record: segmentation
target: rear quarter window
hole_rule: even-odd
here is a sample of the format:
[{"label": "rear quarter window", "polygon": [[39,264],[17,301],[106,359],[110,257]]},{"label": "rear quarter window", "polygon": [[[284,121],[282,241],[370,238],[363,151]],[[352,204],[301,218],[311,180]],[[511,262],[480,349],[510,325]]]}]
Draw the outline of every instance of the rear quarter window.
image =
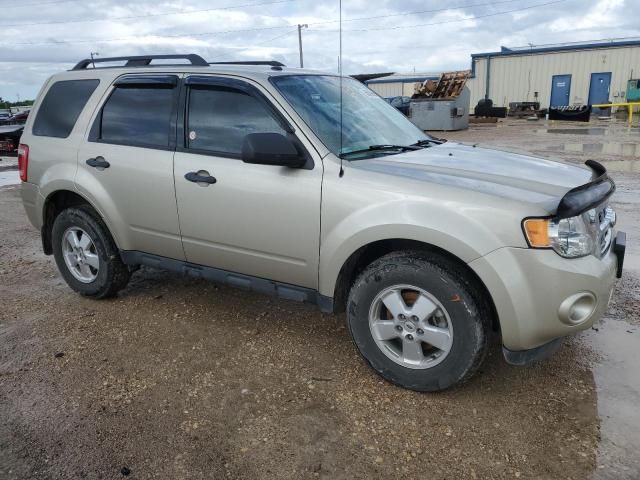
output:
[{"label": "rear quarter window", "polygon": [[100,82],[96,78],[86,80],[68,80],[55,82],[48,90],[38,110],[32,130],[32,135],[50,137],[67,138],[71,132],[80,114]]}]

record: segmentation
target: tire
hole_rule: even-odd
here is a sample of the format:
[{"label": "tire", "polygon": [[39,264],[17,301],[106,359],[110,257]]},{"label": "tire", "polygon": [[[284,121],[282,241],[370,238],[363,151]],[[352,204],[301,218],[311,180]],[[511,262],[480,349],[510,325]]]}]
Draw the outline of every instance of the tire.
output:
[{"label": "tire", "polygon": [[476,281],[459,264],[441,255],[416,251],[390,253],[373,262],[357,278],[350,292],[347,305],[347,323],[355,345],[366,362],[384,379],[408,389],[419,391],[439,391],[464,383],[478,370],[488,351],[492,321],[492,311]]},{"label": "tire", "polygon": [[[52,229],[53,254],[58,268],[67,284],[75,291],[84,296],[101,299],[115,296],[117,292],[126,286],[130,277],[130,272],[127,266],[122,262],[114,241],[104,223],[93,209],[88,206],[81,205],[63,210],[55,219]],[[74,237],[77,250],[73,249]],[[82,256],[81,263],[78,263],[78,256]]]}]

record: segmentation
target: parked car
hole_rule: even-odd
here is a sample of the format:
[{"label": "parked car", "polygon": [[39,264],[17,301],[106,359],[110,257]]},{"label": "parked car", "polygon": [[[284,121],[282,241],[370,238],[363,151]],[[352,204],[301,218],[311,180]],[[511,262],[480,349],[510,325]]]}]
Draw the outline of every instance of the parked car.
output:
[{"label": "parked car", "polygon": [[385,100],[392,106],[402,112],[405,116],[409,116],[410,110],[410,106],[411,98],[407,96],[395,96],[393,97],[386,97]]},{"label": "parked car", "polygon": [[21,136],[24,129],[24,125],[5,125],[0,127],[0,154],[5,155],[11,155],[16,156]]},{"label": "parked car", "polygon": [[0,112],[0,125],[6,125],[11,123],[12,119],[12,117],[10,113],[6,112]]},{"label": "parked car", "polygon": [[[602,165],[590,160],[585,167],[432,139],[358,81],[318,72],[288,68],[276,62],[254,62],[250,65],[209,64],[198,55],[130,57],[124,67],[87,69],[92,60],[83,60],[72,71],[56,74],[47,81],[26,124],[18,154],[23,203],[30,221],[41,231],[44,253],[53,255],[66,284],[82,295],[98,299],[113,296],[126,286],[133,271],[141,265],[164,268],[315,305],[325,312],[346,311],[347,326],[357,349],[371,367],[385,379],[410,389],[429,391],[444,389],[468,380],[484,361],[493,332],[500,332],[505,360],[519,365],[543,358],[558,347],[562,337],[590,327],[605,312],[617,278],[622,274],[626,235],[615,230],[616,217],[608,202],[616,187]],[[191,65],[153,64],[158,59],[183,58]]]},{"label": "parked car", "polygon": [[25,123],[28,117],[30,111],[29,110],[25,110],[17,113],[13,115],[11,119],[13,123],[20,124],[21,124]]}]

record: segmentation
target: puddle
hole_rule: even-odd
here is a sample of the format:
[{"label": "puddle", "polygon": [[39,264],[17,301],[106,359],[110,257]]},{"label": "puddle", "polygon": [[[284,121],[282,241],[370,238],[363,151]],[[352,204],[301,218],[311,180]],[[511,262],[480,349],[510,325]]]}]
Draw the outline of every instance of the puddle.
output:
[{"label": "puddle", "polygon": [[606,167],[608,171],[613,172],[625,172],[640,173],[640,160],[617,160],[615,161],[602,161],[601,163]]},{"label": "puddle", "polygon": [[560,150],[568,152],[585,153],[593,153],[614,155],[634,157],[640,157],[640,143],[634,142],[626,142],[622,143],[618,142],[612,142],[608,143],[567,143],[548,147],[549,150]]},{"label": "puddle", "polygon": [[589,128],[561,128],[539,129],[535,130],[536,133],[565,134],[582,135],[605,135],[607,132],[607,128],[601,127],[591,127]]},{"label": "puddle", "polygon": [[640,449],[640,375],[640,369],[634,367],[637,363],[640,344],[640,328],[619,320],[606,319],[597,325],[598,331],[591,330],[584,336],[602,358],[594,367],[593,371],[598,397],[598,413],[601,420],[600,439],[594,479],[605,480],[638,479],[640,475],[640,457],[637,453]]},{"label": "puddle", "polygon": [[18,170],[7,170],[5,171],[0,171],[0,187],[10,185],[20,184],[19,174]]}]

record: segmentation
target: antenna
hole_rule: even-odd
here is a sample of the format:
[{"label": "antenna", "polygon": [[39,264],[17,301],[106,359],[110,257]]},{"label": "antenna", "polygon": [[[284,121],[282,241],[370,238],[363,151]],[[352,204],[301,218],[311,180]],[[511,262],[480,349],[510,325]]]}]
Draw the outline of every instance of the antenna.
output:
[{"label": "antenna", "polygon": [[342,0],[339,0],[339,66],[338,64],[339,72],[339,84],[340,92],[339,97],[340,107],[340,137],[339,141],[340,149],[339,148],[340,165],[339,178],[343,177],[344,174],[343,163],[343,92],[342,81],[343,83],[342,70]]}]

